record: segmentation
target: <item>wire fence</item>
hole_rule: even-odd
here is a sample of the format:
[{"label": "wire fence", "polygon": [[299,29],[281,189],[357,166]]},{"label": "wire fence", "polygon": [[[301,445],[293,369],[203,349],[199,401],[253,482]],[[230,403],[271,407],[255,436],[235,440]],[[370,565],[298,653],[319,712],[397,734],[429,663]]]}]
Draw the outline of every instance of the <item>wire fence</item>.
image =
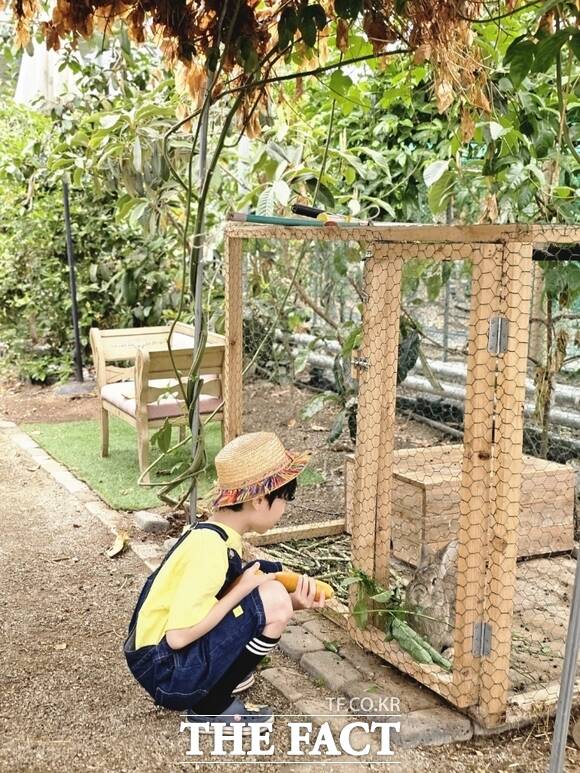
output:
[{"label": "wire fence", "polygon": [[[546,254],[565,270],[570,246],[534,248],[530,240],[397,242],[377,241],[362,248],[352,243],[293,242],[281,233],[283,241],[248,241],[242,300],[245,363],[256,357],[243,378],[243,431],[273,429],[289,447],[310,447],[315,455],[282,525],[311,524],[345,518],[341,535],[307,536],[273,547],[300,570],[321,573],[335,585],[349,610],[349,629],[355,640],[438,692],[487,726],[521,721],[553,712],[559,691],[575,567],[580,465],[580,387],[576,369],[580,339],[576,310],[545,294]],[[562,229],[563,242],[573,237]]]}]

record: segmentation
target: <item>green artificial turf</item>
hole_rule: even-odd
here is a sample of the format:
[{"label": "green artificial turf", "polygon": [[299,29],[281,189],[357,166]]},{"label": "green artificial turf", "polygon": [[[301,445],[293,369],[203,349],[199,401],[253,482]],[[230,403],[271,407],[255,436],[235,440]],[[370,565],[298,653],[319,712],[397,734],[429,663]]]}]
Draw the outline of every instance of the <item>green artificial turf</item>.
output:
[{"label": "green artificial turf", "polygon": [[[100,428],[98,422],[89,420],[46,424],[23,424],[22,429],[26,432],[55,459],[65,465],[77,477],[84,481],[105,501],[114,509],[137,510],[162,505],[154,489],[137,485],[139,473],[137,451],[137,433],[129,424],[110,416],[109,456],[105,458],[100,457]],[[215,477],[214,458],[221,446],[220,423],[212,422],[206,428],[205,437],[209,466],[199,482],[198,494],[202,496],[208,491]],[[190,444],[186,444],[168,456],[151,475],[151,482],[165,482],[171,479],[169,472],[172,467],[191,458]],[[152,443],[150,452],[152,461],[160,455],[157,449]],[[177,429],[173,429],[172,440],[177,443]]]},{"label": "green artificial turf", "polygon": [[[129,424],[110,416],[109,456],[105,458],[100,457],[100,428],[98,422],[89,420],[61,423],[42,424],[34,423],[20,425],[28,434],[55,459],[65,465],[75,476],[84,481],[112,508],[122,510],[139,510],[158,506],[162,504],[156,493],[157,489],[138,486],[137,481],[139,476],[136,432]],[[205,496],[215,479],[213,460],[221,446],[220,424],[212,421],[205,429],[205,438],[209,467],[199,480],[198,495]],[[191,451],[188,443],[166,458],[152,473],[151,482],[165,482],[171,479],[171,468],[191,459]],[[308,467],[299,477],[299,485],[311,486],[324,481],[323,475]],[[151,444],[151,461],[159,456],[157,448]],[[177,442],[177,429],[173,429],[173,443]],[[179,491],[186,491],[183,483]],[[176,496],[175,490],[171,495]]]}]

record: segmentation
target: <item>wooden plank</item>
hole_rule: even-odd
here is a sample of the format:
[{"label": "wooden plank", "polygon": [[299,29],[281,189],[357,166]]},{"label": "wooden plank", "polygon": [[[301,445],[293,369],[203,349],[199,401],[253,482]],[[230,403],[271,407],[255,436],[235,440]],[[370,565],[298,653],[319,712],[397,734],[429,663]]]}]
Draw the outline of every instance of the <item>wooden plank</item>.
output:
[{"label": "wooden plank", "polygon": [[355,466],[354,455],[348,455],[344,460],[344,470],[343,474],[344,486],[345,531],[347,533],[352,535],[353,500],[354,496]]},{"label": "wooden plank", "polygon": [[[318,228],[309,225],[293,227],[233,222],[225,223],[225,237],[329,241],[358,241],[369,242],[382,241],[432,243],[445,242],[471,244],[480,243],[500,243],[508,239],[515,240],[519,239],[536,243],[575,243],[580,241],[580,226],[572,226],[515,224],[454,225],[410,224],[395,224],[368,226],[355,225]],[[464,259],[460,254],[454,259]]]},{"label": "wooden plank", "polygon": [[102,346],[101,330],[95,327],[90,329],[89,336],[96,376],[97,388],[98,395],[100,398],[100,389],[107,383],[106,366],[106,362]]},{"label": "wooden plank", "polygon": [[495,428],[495,457],[492,483],[494,490],[490,512],[484,619],[491,624],[493,641],[490,657],[482,658],[479,706],[483,717],[490,723],[500,722],[505,712],[508,698],[513,606],[516,582],[517,539],[522,471],[523,422],[531,292],[532,244],[506,243],[503,258],[501,313],[508,319],[509,327],[507,350],[498,357]]},{"label": "wooden plank", "polygon": [[[174,371],[171,357],[167,350],[154,350],[148,349],[151,357],[150,378],[164,378],[166,373],[169,377]],[[202,374],[214,374],[218,375],[222,370],[224,358],[224,351],[214,347],[203,351],[200,370]],[[193,349],[173,351],[173,360],[178,370],[188,373],[193,363]]]},{"label": "wooden plank", "polygon": [[[524,712],[535,707],[539,713],[544,714],[543,709],[548,705],[554,707],[557,702],[561,686],[559,681],[554,681],[537,689],[528,691],[515,695],[510,695],[508,702],[509,707],[513,711],[518,710]],[[574,680],[574,692],[576,697],[580,697],[580,675]]]},{"label": "wooden plank", "polygon": [[119,337],[133,337],[131,336],[141,337],[149,335],[155,335],[163,333],[167,334],[169,331],[169,326],[165,325],[161,326],[135,327],[103,329],[100,331],[103,338],[113,339]]},{"label": "wooden plank", "polygon": [[341,518],[308,524],[302,524],[272,528],[266,533],[262,534],[255,532],[250,532],[246,533],[245,538],[255,546],[259,546],[277,544],[291,540],[336,535],[344,533],[345,519]]},{"label": "wooden plank", "polygon": [[[368,367],[360,370],[357,423],[352,530],[352,564],[370,576],[374,576],[375,565],[376,525],[379,473],[383,460],[381,456],[381,445],[383,408],[387,400],[387,384],[391,384],[396,363],[392,358],[392,344],[389,339],[393,332],[386,323],[392,316],[393,296],[390,277],[390,266],[383,258],[382,248],[374,244],[364,266],[364,288],[368,298],[363,309],[363,339],[359,352],[368,362]],[[401,258],[396,256],[395,262],[400,272]],[[388,539],[388,535],[383,532],[380,540]],[[382,526],[388,530],[388,524],[383,521]],[[352,604],[356,595],[350,593]],[[395,400],[392,394],[389,400]]]},{"label": "wooden plank", "polygon": [[399,324],[401,301],[401,279],[404,260],[408,249],[407,245],[396,244],[382,245],[375,250],[375,259],[383,261],[382,266],[388,266],[388,278],[382,271],[381,278],[386,287],[381,291],[385,293],[381,300],[381,310],[383,321],[381,330],[385,335],[379,339],[380,349],[375,349],[373,342],[370,349],[383,359],[387,367],[382,384],[382,395],[378,396],[379,402],[380,441],[374,552],[374,578],[380,584],[387,587],[390,581],[389,569],[391,544],[392,498],[394,459],[394,432],[396,424],[396,397],[398,362]]},{"label": "wooden plank", "polygon": [[[115,360],[134,359],[139,348],[156,348],[167,351],[167,341],[168,331],[156,334],[146,333],[134,335],[109,337],[103,340],[103,347],[105,354],[106,360]],[[192,345],[192,339],[188,336],[179,333],[172,336],[172,350],[178,350],[190,348]]]},{"label": "wooden plank", "polygon": [[475,250],[472,268],[471,309],[469,322],[463,455],[460,490],[460,512],[458,524],[458,542],[456,610],[455,622],[453,679],[457,694],[476,695],[479,685],[479,668],[481,660],[472,653],[474,624],[482,619],[487,541],[487,532],[490,516],[490,486],[494,405],[495,357],[488,352],[488,333],[490,316],[497,314],[500,306],[500,290],[502,274],[501,249],[488,247],[480,252]]},{"label": "wooden plank", "polygon": [[242,302],[243,298],[242,273],[243,260],[241,239],[228,236],[225,241],[224,269],[225,273],[225,335],[226,339],[223,382],[224,390],[224,442],[228,442],[242,433],[243,421],[243,378],[242,374],[243,358]]}]

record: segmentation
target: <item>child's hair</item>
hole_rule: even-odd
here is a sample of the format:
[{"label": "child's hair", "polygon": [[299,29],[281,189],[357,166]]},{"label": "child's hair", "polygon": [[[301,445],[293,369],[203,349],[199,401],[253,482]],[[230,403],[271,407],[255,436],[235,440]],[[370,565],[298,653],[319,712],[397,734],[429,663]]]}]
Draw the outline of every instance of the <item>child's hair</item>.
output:
[{"label": "child's hair", "polygon": [[[293,500],[295,495],[297,484],[297,479],[293,478],[282,486],[264,495],[269,504],[270,508],[276,498],[284,499],[287,501]],[[227,506],[230,509],[236,511],[241,511],[245,503],[241,502]]]}]

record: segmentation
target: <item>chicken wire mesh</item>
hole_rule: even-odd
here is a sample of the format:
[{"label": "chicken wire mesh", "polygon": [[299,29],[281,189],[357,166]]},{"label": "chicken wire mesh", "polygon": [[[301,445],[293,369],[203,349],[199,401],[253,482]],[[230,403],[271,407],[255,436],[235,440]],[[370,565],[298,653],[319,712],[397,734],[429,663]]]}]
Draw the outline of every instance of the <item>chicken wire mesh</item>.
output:
[{"label": "chicken wire mesh", "polygon": [[[560,673],[575,560],[573,556],[576,467],[574,358],[578,341],[573,312],[545,304],[543,259],[567,260],[566,246],[535,246],[528,242],[370,242],[358,248],[342,238],[337,250],[348,253],[352,268],[339,279],[353,291],[322,297],[323,278],[287,295],[281,280],[274,302],[279,311],[276,325],[256,325],[254,287],[251,271],[242,279],[241,240],[230,238],[229,283],[245,289],[229,306],[229,335],[240,333],[244,343],[229,350],[229,363],[251,360],[259,344],[268,357],[238,380],[245,397],[230,413],[230,432],[273,429],[290,445],[317,446],[317,455],[334,454],[334,462],[315,471],[323,477],[304,485],[286,523],[313,523],[346,517],[352,563],[348,562],[348,536],[320,530],[321,537],[289,543],[298,570],[322,573],[341,587],[341,598],[349,602],[348,627],[355,640],[490,725],[554,705]],[[334,380],[326,391],[349,388],[350,413],[343,398],[324,419],[303,417],[303,402],[289,386],[297,358],[309,378]],[[344,321],[345,307],[360,330],[346,359],[353,368],[323,368],[319,343]],[[295,249],[288,241],[264,248],[273,267],[280,254],[277,245],[283,243],[286,256],[308,260],[314,246],[303,241]],[[342,432],[329,452],[328,434],[311,430],[314,421],[331,426],[339,407],[344,411]],[[300,239],[333,240],[336,236],[301,227]],[[289,229],[267,229],[268,238],[290,239]],[[266,412],[264,404],[275,402],[285,410]],[[300,320],[298,333],[288,329],[288,319]],[[354,584],[342,583],[350,570],[359,578]],[[268,370],[278,373],[274,387],[268,381]],[[338,472],[344,459],[346,490]],[[230,383],[230,400],[237,400]]]}]

